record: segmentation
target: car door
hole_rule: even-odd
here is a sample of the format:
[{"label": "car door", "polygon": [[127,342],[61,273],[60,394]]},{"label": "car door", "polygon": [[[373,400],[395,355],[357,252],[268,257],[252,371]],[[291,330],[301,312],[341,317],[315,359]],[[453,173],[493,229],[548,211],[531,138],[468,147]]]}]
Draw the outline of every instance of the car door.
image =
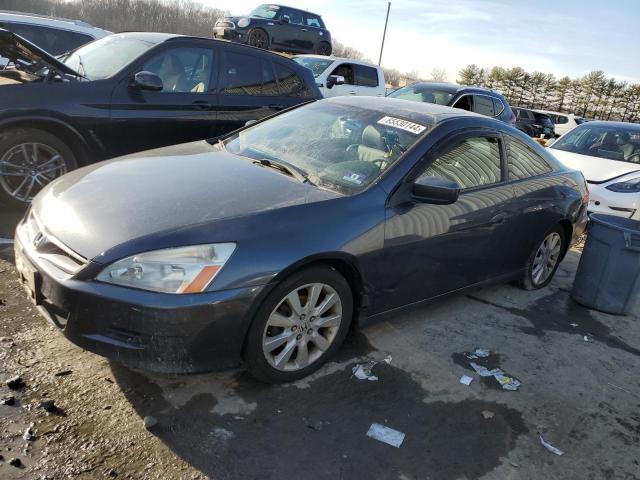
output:
[{"label": "car door", "polygon": [[304,12],[304,25],[301,30],[302,38],[303,38],[305,51],[311,53],[315,53],[317,47],[321,41],[327,41],[325,38],[322,25],[321,20],[317,15]]},{"label": "car door", "polygon": [[503,247],[508,243],[513,193],[511,187],[505,183],[504,148],[501,135],[495,132],[469,130],[453,135],[430,151],[410,176],[414,180],[422,176],[433,176],[456,181],[462,187],[459,199],[451,205],[436,205],[413,200],[398,204],[390,203],[386,211],[385,240],[385,277],[380,302],[375,309],[385,310],[431,298],[501,275],[504,271],[501,262]]},{"label": "car door", "polygon": [[[112,128],[111,130],[113,153],[115,155],[208,138],[213,135],[217,114],[216,110],[217,96],[215,91],[218,55],[218,49],[209,42],[195,40],[188,43],[173,43],[155,51],[136,64],[115,89],[112,97],[111,108]],[[161,91],[144,90],[133,86],[132,82],[136,72],[146,71],[156,74],[164,83]]]},{"label": "car door", "polygon": [[273,30],[273,43],[275,46],[279,46],[287,50],[299,50],[298,46],[300,41],[300,31],[302,23],[302,14],[293,10],[287,8],[281,7],[278,13],[277,20],[279,23]]},{"label": "car door", "polygon": [[355,74],[355,78],[356,94],[360,96],[385,96],[381,92],[379,88],[378,72],[376,68],[365,65],[358,64],[354,64]]}]

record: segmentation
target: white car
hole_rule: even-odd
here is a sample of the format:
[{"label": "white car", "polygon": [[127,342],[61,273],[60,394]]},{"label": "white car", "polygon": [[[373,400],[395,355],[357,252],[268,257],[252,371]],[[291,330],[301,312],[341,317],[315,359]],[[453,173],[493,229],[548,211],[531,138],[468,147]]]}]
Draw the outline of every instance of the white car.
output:
[{"label": "white car", "polygon": [[375,96],[384,97],[386,93],[384,74],[380,66],[357,60],[337,57],[330,57],[318,55],[298,55],[293,57],[294,61],[312,70],[319,88],[324,97],[330,97],[351,95],[358,96]]},{"label": "white car", "polygon": [[576,116],[573,114],[569,114],[558,112],[543,110],[533,110],[537,112],[545,114],[550,117],[555,125],[555,136],[558,137],[563,135],[586,121],[583,117]]},{"label": "white car", "polygon": [[[81,21],[65,19],[47,16],[0,10],[0,28],[10,31],[24,38],[52,55],[57,56],[74,49],[94,40],[99,39],[111,34],[110,32]],[[0,56],[0,65],[7,63]]]},{"label": "white car", "polygon": [[640,221],[640,125],[620,122],[591,121],[578,126],[557,140],[549,149],[560,162],[569,167],[581,171],[587,180],[590,196],[588,208],[589,212],[620,216]]}]

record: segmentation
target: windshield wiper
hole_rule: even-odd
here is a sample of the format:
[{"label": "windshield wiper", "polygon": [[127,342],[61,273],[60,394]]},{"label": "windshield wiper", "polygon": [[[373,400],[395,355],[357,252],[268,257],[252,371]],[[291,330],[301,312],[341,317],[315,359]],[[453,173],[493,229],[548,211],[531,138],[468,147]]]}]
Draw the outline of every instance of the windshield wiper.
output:
[{"label": "windshield wiper", "polygon": [[314,186],[316,185],[309,179],[309,174],[302,169],[287,162],[280,160],[274,160],[264,158],[252,161],[254,164],[258,164],[266,167],[276,169],[280,171],[293,177],[303,183],[308,183]]}]

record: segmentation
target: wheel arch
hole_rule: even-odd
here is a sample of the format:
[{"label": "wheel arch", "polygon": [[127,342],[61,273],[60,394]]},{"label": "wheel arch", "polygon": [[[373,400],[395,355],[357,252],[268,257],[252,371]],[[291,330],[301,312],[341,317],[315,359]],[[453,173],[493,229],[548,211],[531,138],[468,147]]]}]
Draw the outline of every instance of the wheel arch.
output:
[{"label": "wheel arch", "polygon": [[0,122],[0,127],[3,132],[13,129],[22,129],[41,130],[56,136],[60,138],[74,153],[78,166],[86,165],[88,156],[91,149],[86,140],[80,132],[72,126],[61,120],[49,117],[41,116],[32,116],[28,117],[19,117],[10,119]]},{"label": "wheel arch", "polygon": [[565,218],[566,219],[562,219],[557,223],[562,227],[565,237],[565,245],[564,250],[562,253],[561,259],[563,259],[570,247],[573,235],[573,224],[569,220]]}]

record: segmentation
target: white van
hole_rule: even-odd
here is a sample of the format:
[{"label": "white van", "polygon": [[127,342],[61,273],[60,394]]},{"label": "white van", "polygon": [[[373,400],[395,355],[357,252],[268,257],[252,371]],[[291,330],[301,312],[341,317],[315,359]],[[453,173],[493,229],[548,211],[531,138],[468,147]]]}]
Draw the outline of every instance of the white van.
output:
[{"label": "white van", "polygon": [[324,97],[344,96],[348,95],[365,96],[375,96],[384,97],[386,93],[384,73],[379,66],[369,63],[353,59],[315,55],[299,55],[292,57],[294,61],[312,70],[319,88]]}]

